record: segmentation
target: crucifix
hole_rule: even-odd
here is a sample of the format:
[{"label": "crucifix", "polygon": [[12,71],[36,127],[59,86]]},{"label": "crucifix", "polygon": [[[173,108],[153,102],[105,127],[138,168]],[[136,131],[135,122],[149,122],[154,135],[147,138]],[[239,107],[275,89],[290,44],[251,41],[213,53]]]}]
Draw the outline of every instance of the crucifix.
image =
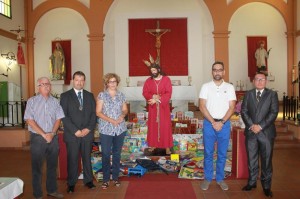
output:
[{"label": "crucifix", "polygon": [[157,60],[160,60],[160,54],[161,40],[161,36],[165,34],[166,33],[172,31],[169,29],[160,29],[160,26],[159,21],[157,21],[157,25],[156,29],[146,29],[145,32],[147,32],[152,35],[156,37],[156,41],[155,45],[157,53]]}]

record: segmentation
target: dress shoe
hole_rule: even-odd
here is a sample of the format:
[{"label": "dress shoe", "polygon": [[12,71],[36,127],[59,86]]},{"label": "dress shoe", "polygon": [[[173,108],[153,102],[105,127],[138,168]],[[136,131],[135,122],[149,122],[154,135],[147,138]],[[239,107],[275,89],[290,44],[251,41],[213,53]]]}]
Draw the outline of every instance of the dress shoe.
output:
[{"label": "dress shoe", "polygon": [[85,186],[86,186],[90,189],[94,189],[96,187],[93,183],[92,181],[85,184]]},{"label": "dress shoe", "polygon": [[256,184],[252,185],[247,184],[247,185],[242,188],[243,191],[250,191],[252,189],[257,187]]},{"label": "dress shoe", "polygon": [[54,193],[49,193],[46,195],[56,198],[64,198],[63,194],[56,192],[52,192]]},{"label": "dress shoe", "polygon": [[73,186],[68,186],[67,192],[69,193],[73,193],[75,188],[74,184]]},{"label": "dress shoe", "polygon": [[265,196],[269,197],[273,197],[273,194],[271,190],[269,189],[263,189]]}]

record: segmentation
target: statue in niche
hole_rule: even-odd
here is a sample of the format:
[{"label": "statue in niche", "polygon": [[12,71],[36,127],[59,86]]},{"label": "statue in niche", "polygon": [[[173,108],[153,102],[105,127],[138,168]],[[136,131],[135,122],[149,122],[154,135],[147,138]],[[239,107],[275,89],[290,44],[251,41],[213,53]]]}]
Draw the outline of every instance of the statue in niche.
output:
[{"label": "statue in niche", "polygon": [[63,49],[60,43],[58,41],[55,45],[55,48],[52,54],[49,58],[50,63],[50,67],[51,79],[54,80],[61,80],[65,79],[65,58]]},{"label": "statue in niche", "polygon": [[271,48],[267,51],[265,48],[265,42],[263,41],[258,42],[259,46],[256,50],[255,53],[256,64],[257,68],[257,72],[267,73],[265,74],[268,75],[267,72],[266,59],[270,58],[269,57],[269,55]]}]

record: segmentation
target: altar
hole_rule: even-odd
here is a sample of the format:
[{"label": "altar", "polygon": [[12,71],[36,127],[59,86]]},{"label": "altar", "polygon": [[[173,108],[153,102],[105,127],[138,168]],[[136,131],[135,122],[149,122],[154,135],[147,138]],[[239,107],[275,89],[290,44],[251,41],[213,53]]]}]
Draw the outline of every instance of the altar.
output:
[{"label": "altar", "polygon": [[23,193],[23,189],[24,183],[21,179],[14,177],[0,177],[0,198],[7,199],[13,199],[17,197],[21,194]]},{"label": "altar", "polygon": [[[196,87],[192,85],[193,86],[172,86],[172,98],[171,96],[172,105],[174,108],[175,106],[174,111],[187,111],[188,109],[188,103],[186,102],[190,102],[192,101],[197,107],[198,105],[198,97]],[[143,87],[139,86],[141,87],[122,87],[121,86],[120,91],[124,93],[126,97],[126,99],[130,104],[131,113],[132,112],[142,112],[143,110],[143,106],[145,106],[145,99],[142,94],[143,90]]]}]

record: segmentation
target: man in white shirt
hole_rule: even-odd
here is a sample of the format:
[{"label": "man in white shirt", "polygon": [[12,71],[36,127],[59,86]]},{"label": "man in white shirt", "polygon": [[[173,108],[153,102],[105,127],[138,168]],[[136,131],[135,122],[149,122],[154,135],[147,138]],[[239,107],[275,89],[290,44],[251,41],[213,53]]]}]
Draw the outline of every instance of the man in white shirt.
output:
[{"label": "man in white shirt", "polygon": [[230,122],[229,120],[234,111],[236,101],[236,97],[235,92],[233,85],[227,83],[222,79],[225,73],[224,66],[223,62],[216,61],[212,66],[212,72],[213,80],[210,82],[204,84],[201,89],[199,97],[200,110],[204,116],[203,131],[204,153],[204,171],[205,179],[201,186],[201,190],[207,190],[213,178],[213,158],[215,142],[217,142],[217,152],[216,173],[216,177],[217,185],[218,183],[223,190],[228,190],[228,186],[224,181],[224,170],[226,161],[228,144],[229,144],[230,134]]}]

